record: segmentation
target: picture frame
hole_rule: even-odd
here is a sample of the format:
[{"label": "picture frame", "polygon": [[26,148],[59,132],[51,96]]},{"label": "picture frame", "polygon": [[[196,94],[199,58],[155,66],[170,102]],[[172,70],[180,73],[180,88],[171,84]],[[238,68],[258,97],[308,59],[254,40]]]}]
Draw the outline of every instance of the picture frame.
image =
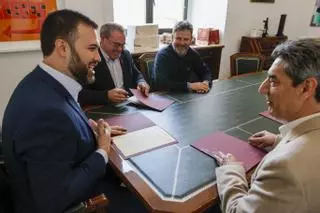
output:
[{"label": "picture frame", "polygon": [[[40,40],[38,39],[28,40],[29,36],[28,33],[34,35],[39,34],[40,32],[39,28],[33,32],[27,29],[23,29],[15,31],[12,29],[12,25],[8,24],[7,28],[2,28],[0,32],[2,36],[0,40],[0,53],[18,52],[25,51],[35,51],[40,50]],[[12,23],[10,20],[13,17],[18,19],[17,24],[21,23],[31,17],[31,13],[32,9],[35,11],[35,16],[41,16],[40,12],[33,8],[29,9],[32,7],[30,3],[34,2],[36,4],[42,1],[37,0],[27,0],[21,1],[17,3],[17,1],[4,0],[0,0],[1,5],[0,6],[0,21],[2,26],[6,22],[5,18],[9,19],[7,23]],[[27,35],[20,40],[16,40],[12,39],[12,41],[6,40],[4,35],[8,35],[10,37],[16,32],[21,34],[25,33],[23,34]],[[55,2],[55,9],[60,9],[65,8],[65,0],[50,0]],[[12,6],[11,4],[20,4],[14,6],[19,9],[14,10],[16,11],[10,10],[9,13],[5,7]],[[30,16],[24,17],[20,17],[22,12],[26,14],[30,14]],[[49,1],[43,0],[44,3],[47,3]],[[6,15],[3,11],[7,12],[7,17]],[[15,27],[18,26],[16,23]],[[42,7],[38,9],[43,9]]]},{"label": "picture frame", "polygon": [[312,16],[311,17],[310,26],[313,27],[320,27],[320,0],[316,0],[315,5]]}]

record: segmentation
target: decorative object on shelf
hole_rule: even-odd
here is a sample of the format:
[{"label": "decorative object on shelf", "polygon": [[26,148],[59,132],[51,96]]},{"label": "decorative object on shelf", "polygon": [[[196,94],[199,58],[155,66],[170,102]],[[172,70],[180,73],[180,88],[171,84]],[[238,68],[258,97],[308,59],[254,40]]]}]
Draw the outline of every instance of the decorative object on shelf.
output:
[{"label": "decorative object on shelf", "polygon": [[262,3],[273,3],[276,1],[274,0],[250,0],[251,2]]},{"label": "decorative object on shelf", "polygon": [[199,45],[206,45],[215,44],[219,44],[220,40],[219,35],[219,31],[218,29],[210,28],[199,28],[197,34],[196,44]]},{"label": "decorative object on shelf", "polygon": [[282,14],[280,18],[280,20],[277,33],[276,36],[284,36],[283,32],[286,19],[287,14],[286,16],[286,14]]},{"label": "decorative object on shelf", "polygon": [[264,20],[263,21],[264,25],[263,34],[262,32],[262,37],[267,37],[268,35],[268,26],[269,18],[268,17]]},{"label": "decorative object on shelf", "polygon": [[172,35],[171,33],[167,33],[165,32],[160,35],[159,36],[159,40],[161,44],[170,44],[172,41]]}]

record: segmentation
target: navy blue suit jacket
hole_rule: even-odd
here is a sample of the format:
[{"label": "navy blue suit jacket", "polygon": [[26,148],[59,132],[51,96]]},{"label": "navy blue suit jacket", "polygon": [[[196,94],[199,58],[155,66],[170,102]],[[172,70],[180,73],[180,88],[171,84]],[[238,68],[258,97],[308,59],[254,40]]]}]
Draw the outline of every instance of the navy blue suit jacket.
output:
[{"label": "navy blue suit jacket", "polygon": [[57,81],[39,67],[37,67],[21,81],[15,90],[6,108],[3,121],[3,140],[5,160],[8,166],[9,175],[12,182],[15,206],[15,212],[32,213],[57,213],[61,212],[71,205],[79,202],[88,197],[88,193],[105,173],[105,165],[104,158],[96,151],[96,142],[92,131],[78,105],[64,87]]},{"label": "navy blue suit jacket", "polygon": [[[100,50],[99,51],[101,60],[95,68],[95,83],[86,85],[85,87],[79,94],[78,100],[81,105],[89,105],[108,104],[109,102],[107,95],[107,91],[116,88],[114,83],[105,59]],[[124,88],[129,92],[129,88],[136,88],[139,82],[145,82],[143,76],[140,72],[135,65],[131,55],[129,51],[124,50],[119,58],[122,69],[123,75]]]}]

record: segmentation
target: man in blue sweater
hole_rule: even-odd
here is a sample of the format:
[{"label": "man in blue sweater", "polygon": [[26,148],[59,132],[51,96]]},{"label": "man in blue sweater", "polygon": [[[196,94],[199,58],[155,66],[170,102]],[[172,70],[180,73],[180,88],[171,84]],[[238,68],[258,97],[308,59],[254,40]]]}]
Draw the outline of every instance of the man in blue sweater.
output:
[{"label": "man in blue sweater", "polygon": [[208,92],[212,84],[212,76],[208,67],[201,59],[199,54],[191,48],[193,27],[192,24],[187,21],[181,21],[176,24],[173,30],[173,43],[159,51],[156,56],[154,65],[153,74],[155,89],[162,90],[184,92],[191,92],[204,93]]}]

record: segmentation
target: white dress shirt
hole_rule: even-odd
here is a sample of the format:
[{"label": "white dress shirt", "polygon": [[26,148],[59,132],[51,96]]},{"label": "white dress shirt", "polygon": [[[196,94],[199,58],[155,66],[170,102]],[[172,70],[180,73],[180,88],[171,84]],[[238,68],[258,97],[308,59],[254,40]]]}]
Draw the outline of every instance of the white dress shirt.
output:
[{"label": "white dress shirt", "polygon": [[[41,68],[47,73],[60,83],[70,94],[78,105],[80,104],[77,102],[78,98],[78,95],[82,88],[82,87],[77,81],[61,72],[60,72],[46,64],[40,61],[39,66]],[[104,159],[106,164],[107,164],[108,160],[108,157],[106,152],[102,149],[98,149],[95,151],[102,155]]]},{"label": "white dress shirt", "polygon": [[288,131],[290,131],[302,123],[308,120],[320,115],[320,111],[319,113],[317,113],[307,116],[300,118],[283,125],[279,127],[279,131],[282,138],[290,132]]},{"label": "white dress shirt", "polygon": [[107,65],[110,71],[110,73],[116,88],[123,88],[124,84],[123,77],[123,73],[121,65],[119,58],[113,60],[101,49],[102,54],[105,59]]}]

